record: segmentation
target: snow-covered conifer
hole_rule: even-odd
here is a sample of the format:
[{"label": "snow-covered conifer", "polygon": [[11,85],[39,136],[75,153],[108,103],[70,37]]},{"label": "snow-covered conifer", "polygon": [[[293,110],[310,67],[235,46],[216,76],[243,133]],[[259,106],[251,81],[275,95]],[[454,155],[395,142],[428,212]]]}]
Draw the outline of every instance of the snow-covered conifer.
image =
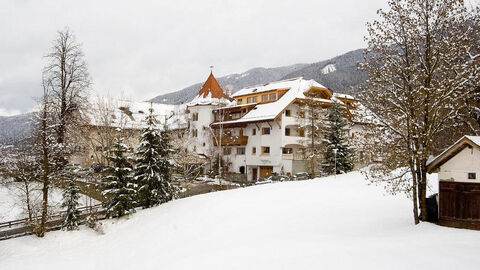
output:
[{"label": "snow-covered conifer", "polygon": [[79,217],[80,213],[78,209],[79,203],[79,189],[76,184],[74,179],[70,178],[68,182],[68,186],[66,188],[63,193],[63,197],[62,208],[66,208],[65,219],[62,225],[62,228],[66,228],[68,231],[78,229],[79,221]]},{"label": "snow-covered conifer", "polygon": [[136,192],[131,173],[130,163],[125,155],[129,151],[129,147],[123,143],[123,138],[115,138],[113,146],[108,155],[109,165],[105,170],[106,175],[106,181],[104,185],[104,190],[102,193],[106,198],[107,200],[105,204],[107,217],[119,217],[129,213],[134,212],[134,208],[136,204],[135,197]]},{"label": "snow-covered conifer", "polygon": [[160,131],[157,127],[156,120],[153,113],[153,109],[150,109],[150,113],[146,118],[146,127],[140,137],[140,143],[137,149],[136,156],[137,156],[135,168],[135,181],[137,184],[137,194],[138,202],[142,207],[147,208],[173,199],[174,193],[174,189],[170,182],[170,163],[168,160],[169,152],[168,135],[166,131]]},{"label": "snow-covered conifer", "polygon": [[348,172],[352,170],[354,165],[353,164],[352,151],[348,139],[349,129],[347,120],[344,115],[344,111],[336,101],[330,108],[326,128],[325,138],[324,139],[326,143],[325,160],[323,166],[324,171],[328,173],[335,173],[335,174]]}]

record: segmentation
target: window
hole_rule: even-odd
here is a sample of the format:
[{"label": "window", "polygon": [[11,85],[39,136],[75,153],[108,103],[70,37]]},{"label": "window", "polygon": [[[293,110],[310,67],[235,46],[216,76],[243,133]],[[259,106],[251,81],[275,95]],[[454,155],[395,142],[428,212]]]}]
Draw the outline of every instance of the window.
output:
[{"label": "window", "polygon": [[285,136],[290,136],[290,128],[285,128]]},{"label": "window", "polygon": [[289,110],[285,110],[285,116],[289,116],[287,117],[291,116],[291,111]]},{"label": "window", "polygon": [[230,155],[231,153],[231,148],[227,148],[229,147],[223,149],[223,154],[226,155]]},{"label": "window", "polygon": [[300,137],[305,137],[305,130],[303,129],[299,129],[298,132]]},{"label": "window", "polygon": [[193,129],[192,132],[192,136],[194,137],[198,137],[198,133],[197,129]]},{"label": "window", "polygon": [[468,179],[472,179],[472,180],[476,179],[476,173],[472,172],[468,173]]},{"label": "window", "polygon": [[240,166],[239,169],[240,174],[245,174],[245,166]]},{"label": "window", "polygon": [[269,127],[266,127],[262,128],[262,135],[270,135],[270,128]]},{"label": "window", "polygon": [[252,147],[252,155],[256,155],[256,147]]},{"label": "window", "polygon": [[305,118],[305,112],[301,111],[303,112],[299,112],[298,114],[300,118]]},{"label": "window", "polygon": [[262,155],[269,155],[270,153],[270,147],[266,146],[263,146],[262,149]]},{"label": "window", "polygon": [[256,130],[255,127],[252,131],[252,135],[256,135]]},{"label": "window", "polygon": [[282,154],[292,154],[293,153],[293,149],[291,148],[282,148]]},{"label": "window", "polygon": [[272,101],[276,100],[276,93],[271,93],[269,96],[270,101]]},{"label": "window", "polygon": [[237,104],[240,105],[242,104],[242,99],[237,99]]},{"label": "window", "polygon": [[267,102],[268,100],[268,95],[264,94],[266,95],[262,95],[262,102]]},{"label": "window", "polygon": [[257,103],[257,96],[253,96],[255,97],[251,97],[247,98],[247,103]]},{"label": "window", "polygon": [[192,121],[198,121],[198,113],[193,113],[192,116]]},{"label": "window", "polygon": [[243,129],[240,129],[239,132],[239,136],[242,137],[243,137]]},{"label": "window", "polygon": [[237,155],[245,155],[245,148],[243,147],[239,147],[241,148],[237,148]]}]

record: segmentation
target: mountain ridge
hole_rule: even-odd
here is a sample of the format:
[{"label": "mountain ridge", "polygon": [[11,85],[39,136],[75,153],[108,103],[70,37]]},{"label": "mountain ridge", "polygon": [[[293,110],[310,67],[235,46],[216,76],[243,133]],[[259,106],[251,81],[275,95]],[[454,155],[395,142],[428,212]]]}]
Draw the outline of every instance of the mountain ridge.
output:
[{"label": "mountain ridge", "polygon": [[[298,77],[303,77],[306,79],[313,79],[330,89],[334,91],[349,94],[355,94],[355,87],[366,80],[366,74],[358,69],[358,63],[363,62],[363,49],[356,49],[329,59],[308,64],[302,63],[278,67],[268,68],[258,67],[250,69],[242,73],[235,73],[217,78],[218,82],[225,91],[230,87],[233,93],[245,87],[249,86]],[[200,82],[179,90],[158,96],[148,100],[150,102],[172,104],[179,104],[189,102],[195,97],[202,86],[204,82]]]}]

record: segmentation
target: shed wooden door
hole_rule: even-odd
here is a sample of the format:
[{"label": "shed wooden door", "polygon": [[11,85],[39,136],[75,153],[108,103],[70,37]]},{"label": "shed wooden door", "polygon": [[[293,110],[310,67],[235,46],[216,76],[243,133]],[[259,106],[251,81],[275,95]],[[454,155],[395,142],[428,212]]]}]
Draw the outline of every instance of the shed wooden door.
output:
[{"label": "shed wooden door", "polygon": [[260,177],[262,178],[266,178],[272,175],[273,171],[273,167],[271,166],[261,166],[260,169]]},{"label": "shed wooden door", "polygon": [[480,183],[467,183],[457,182],[439,181],[439,218],[440,222],[448,222],[450,226],[463,227],[462,222],[468,222],[467,226],[478,224],[480,225]]}]

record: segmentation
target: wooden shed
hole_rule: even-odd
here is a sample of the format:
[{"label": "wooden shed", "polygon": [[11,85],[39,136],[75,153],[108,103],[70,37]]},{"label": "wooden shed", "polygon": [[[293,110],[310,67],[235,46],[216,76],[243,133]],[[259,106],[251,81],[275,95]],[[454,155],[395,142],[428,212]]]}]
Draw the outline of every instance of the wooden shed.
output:
[{"label": "wooden shed", "polygon": [[439,185],[439,224],[442,225],[461,228],[480,229],[480,136],[465,136],[463,137],[432,160],[427,164],[428,173],[438,173]]}]

